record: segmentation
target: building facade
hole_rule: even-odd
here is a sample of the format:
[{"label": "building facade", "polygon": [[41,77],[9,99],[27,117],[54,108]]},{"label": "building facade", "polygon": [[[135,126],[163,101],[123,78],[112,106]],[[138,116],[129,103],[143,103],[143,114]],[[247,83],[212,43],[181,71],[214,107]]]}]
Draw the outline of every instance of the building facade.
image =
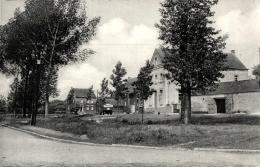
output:
[{"label": "building facade", "polygon": [[89,88],[89,89],[71,88],[67,97],[67,110],[68,112],[72,112],[81,115],[90,113],[91,114],[97,113],[96,112],[96,96],[93,91],[93,90]]},{"label": "building facade", "polygon": [[178,88],[179,87],[167,80],[165,76],[166,72],[162,65],[162,61],[166,53],[164,52],[162,48],[157,48],[159,49],[155,49],[155,50],[152,57],[151,62],[154,66],[154,69],[152,73],[153,78],[152,79],[153,84],[151,87],[154,91],[153,95],[148,98],[148,100],[146,100],[144,104],[144,108],[146,112],[161,113],[178,112],[180,105]]},{"label": "building facade", "polygon": [[[201,93],[197,93],[193,94],[191,98],[192,108],[192,112],[201,113],[212,113],[210,114],[223,113],[246,112],[252,113],[259,112],[260,104],[260,93],[259,80],[251,80],[248,74],[248,70],[242,62],[235,56],[235,51],[230,51],[232,52],[227,54],[225,65],[227,68],[224,72],[223,70],[224,77],[220,79],[217,87],[214,91]],[[165,77],[166,72],[162,65],[162,61],[166,53],[160,48],[154,50],[151,62],[154,66],[154,69],[152,73],[153,77],[153,85],[150,87],[156,91],[145,103],[145,112],[164,113],[169,113],[178,112],[180,108],[179,92],[178,91],[179,87],[169,81]]]},{"label": "building facade", "polygon": [[228,68],[225,72],[223,70],[224,78],[220,79],[220,83],[218,83],[217,88],[213,91],[195,94],[191,97],[192,105],[192,112],[200,112],[212,114],[223,113],[259,113],[260,105],[260,84],[259,79],[250,79],[248,74],[248,70],[245,66],[236,56],[234,51],[231,51],[231,54],[228,54],[226,64]]}]

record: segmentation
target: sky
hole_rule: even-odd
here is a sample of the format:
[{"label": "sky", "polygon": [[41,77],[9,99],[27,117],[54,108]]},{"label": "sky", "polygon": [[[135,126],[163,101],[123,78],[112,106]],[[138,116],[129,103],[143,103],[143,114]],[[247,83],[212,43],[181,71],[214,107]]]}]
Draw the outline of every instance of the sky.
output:
[{"label": "sky", "polygon": [[[95,89],[99,89],[101,80],[105,77],[109,78],[116,63],[120,60],[127,71],[127,77],[136,77],[141,66],[143,66],[146,60],[151,58],[154,50],[161,43],[158,39],[158,32],[154,25],[160,21],[160,14],[158,10],[160,7],[160,0],[85,0],[87,3],[87,14],[89,18],[97,16],[101,16],[101,21],[98,27],[97,36],[89,43],[81,47],[91,47],[96,53],[90,57],[83,63],[74,64],[61,68],[59,72],[58,88],[60,91],[59,99],[65,99],[68,92],[71,87],[78,88],[87,88],[93,85]],[[236,50],[236,53],[240,60],[250,69],[259,63],[260,32],[260,0],[219,0],[218,5],[214,7],[215,15],[215,27],[220,30],[223,35],[227,34],[229,36],[225,51]],[[13,15],[14,9],[18,7],[23,8],[23,0],[0,0],[0,24],[5,24]],[[0,94],[7,96],[9,89],[9,85],[12,81],[12,78],[7,78],[0,74]]]}]

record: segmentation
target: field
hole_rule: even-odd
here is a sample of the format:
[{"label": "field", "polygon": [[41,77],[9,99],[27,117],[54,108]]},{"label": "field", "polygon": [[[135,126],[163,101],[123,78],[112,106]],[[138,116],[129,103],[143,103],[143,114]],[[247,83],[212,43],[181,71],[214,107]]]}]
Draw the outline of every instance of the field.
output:
[{"label": "field", "polygon": [[[193,115],[192,122],[191,124],[187,126],[180,124],[179,119],[177,115],[164,115],[144,114],[144,124],[141,124],[141,115],[137,114],[127,114],[114,117],[72,117],[50,118],[46,119],[42,118],[37,120],[37,127],[46,129],[55,130],[54,132],[44,132],[53,136],[55,136],[55,131],[60,131],[58,137],[65,138],[73,138],[77,140],[105,144],[127,144],[136,145],[159,146],[166,146],[192,148],[198,147],[209,148],[224,148],[247,149],[260,149],[260,117],[251,115],[240,114],[230,115]],[[15,126],[21,126],[21,119],[14,119],[9,123]],[[31,130],[36,130],[37,128],[31,128]],[[27,126],[22,126],[24,128]]]}]

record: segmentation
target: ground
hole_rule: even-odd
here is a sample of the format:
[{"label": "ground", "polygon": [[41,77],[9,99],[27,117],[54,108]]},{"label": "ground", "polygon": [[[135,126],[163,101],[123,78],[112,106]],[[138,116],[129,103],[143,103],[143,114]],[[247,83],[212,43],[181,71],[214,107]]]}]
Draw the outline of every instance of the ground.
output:
[{"label": "ground", "polygon": [[159,166],[164,167],[174,166],[181,167],[181,166],[188,167],[220,167],[229,166],[231,167],[256,166],[260,165],[260,155],[256,153],[239,153],[231,152],[191,151],[193,150],[185,151],[174,149],[152,149],[103,146],[94,146],[63,143],[36,137],[25,133],[4,127],[0,127],[0,166],[7,167],[51,167],[55,166],[60,167],[67,167],[71,166],[78,167],[93,167],[104,166],[117,167],[121,166],[132,167],[132,166],[137,167]]},{"label": "ground", "polygon": [[[85,141],[94,143],[109,144],[124,144],[141,145],[167,147],[181,147],[193,149],[197,147],[214,148],[243,149],[260,149],[260,116],[255,116],[242,114],[232,115],[193,115],[192,124],[188,126],[181,125],[178,120],[178,116],[174,115],[162,115],[146,114],[143,125],[140,124],[141,119],[141,115],[137,114],[126,115],[103,117],[98,116],[92,117],[64,117],[60,118],[38,119],[37,126],[46,129],[51,129],[56,131],[44,130],[27,126],[22,126],[19,123],[20,119],[9,122],[11,125],[45,134],[50,136],[81,141]],[[57,130],[61,133],[56,133]]]}]

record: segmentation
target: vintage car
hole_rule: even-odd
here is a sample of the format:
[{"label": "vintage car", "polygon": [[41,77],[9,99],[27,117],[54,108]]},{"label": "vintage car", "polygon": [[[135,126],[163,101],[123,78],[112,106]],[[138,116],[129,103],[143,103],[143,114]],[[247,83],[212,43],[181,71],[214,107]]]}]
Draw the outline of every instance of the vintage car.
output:
[{"label": "vintage car", "polygon": [[108,103],[104,105],[103,108],[103,109],[100,114],[103,115],[107,114],[112,115],[113,111],[113,105]]}]

